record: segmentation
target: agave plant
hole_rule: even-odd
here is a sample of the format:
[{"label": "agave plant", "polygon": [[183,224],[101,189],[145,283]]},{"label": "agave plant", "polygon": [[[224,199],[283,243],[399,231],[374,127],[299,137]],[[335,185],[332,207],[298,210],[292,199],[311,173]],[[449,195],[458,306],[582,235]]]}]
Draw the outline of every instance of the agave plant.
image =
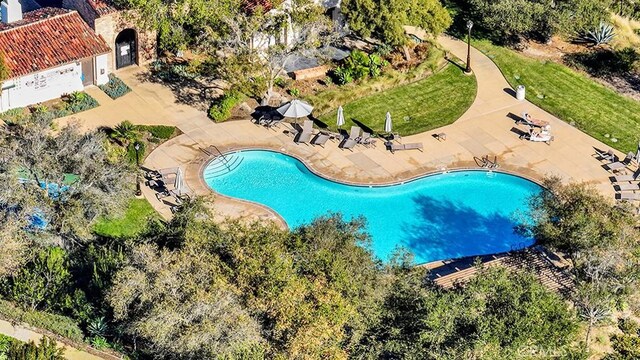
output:
[{"label": "agave plant", "polygon": [[107,331],[107,324],[103,316],[98,318],[95,318],[90,321],[87,325],[87,330],[89,334],[95,337],[104,337]]},{"label": "agave plant", "polygon": [[611,25],[601,22],[598,27],[591,31],[589,31],[581,36],[580,40],[594,45],[595,46],[608,43],[612,40],[615,35],[613,27]]}]

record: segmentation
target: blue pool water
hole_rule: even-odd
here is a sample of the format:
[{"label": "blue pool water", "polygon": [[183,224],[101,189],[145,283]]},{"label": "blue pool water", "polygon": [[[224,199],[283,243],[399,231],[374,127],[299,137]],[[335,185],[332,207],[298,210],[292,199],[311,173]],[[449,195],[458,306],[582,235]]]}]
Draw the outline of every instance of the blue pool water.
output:
[{"label": "blue pool water", "polygon": [[218,193],[263,204],[274,210],[282,216],[290,227],[295,227],[329,212],[339,212],[348,217],[363,215],[367,218],[367,230],[372,236],[374,253],[383,260],[387,259],[399,245],[413,252],[417,263],[467,256],[502,252],[531,245],[533,241],[513,233],[513,227],[527,215],[526,199],[542,190],[537,184],[516,176],[482,171],[463,171],[429,176],[400,185],[380,187],[365,187],[344,185],[321,178],[312,173],[297,159],[276,152],[253,150],[229,154],[227,166],[218,160],[209,164],[203,174],[208,185]]}]

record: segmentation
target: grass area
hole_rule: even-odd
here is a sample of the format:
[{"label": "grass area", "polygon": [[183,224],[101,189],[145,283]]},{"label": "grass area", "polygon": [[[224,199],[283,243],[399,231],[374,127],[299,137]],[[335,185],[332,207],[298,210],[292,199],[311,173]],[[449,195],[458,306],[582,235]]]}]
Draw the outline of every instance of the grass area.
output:
[{"label": "grass area", "polygon": [[435,45],[429,48],[427,57],[418,65],[407,71],[402,71],[391,69],[385,69],[383,73],[378,77],[351,83],[329,90],[323,91],[314,95],[303,98],[313,105],[315,114],[325,115],[331,111],[335,111],[337,107],[375,93],[379,93],[402,85],[418,81],[427,77],[436,71],[441,67],[444,62],[444,51]]},{"label": "grass area", "polygon": [[[371,95],[343,105],[346,124],[344,128],[348,129],[356,121],[365,125],[377,132],[383,132],[386,111],[390,112],[393,120],[393,130],[403,135],[409,135],[426,131],[452,123],[456,120],[469,108],[475,97],[477,87],[474,76],[465,76],[460,68],[448,64],[445,68],[426,78],[409,84],[399,86],[389,90]],[[337,109],[319,118],[330,126],[335,127]]]},{"label": "grass area", "polygon": [[157,218],[158,215],[146,199],[132,199],[122,217],[114,218],[104,218],[99,220],[94,226],[94,231],[97,235],[114,238],[127,238],[135,236],[139,234],[145,229],[150,218]]},{"label": "grass area", "polygon": [[513,88],[521,84],[526,86],[526,96],[528,100],[576,127],[593,137],[623,152],[635,151],[640,137],[640,103],[624,96],[598,83],[585,75],[553,62],[530,59],[506,48],[493,45],[488,41],[476,41],[473,45],[492,58]]}]

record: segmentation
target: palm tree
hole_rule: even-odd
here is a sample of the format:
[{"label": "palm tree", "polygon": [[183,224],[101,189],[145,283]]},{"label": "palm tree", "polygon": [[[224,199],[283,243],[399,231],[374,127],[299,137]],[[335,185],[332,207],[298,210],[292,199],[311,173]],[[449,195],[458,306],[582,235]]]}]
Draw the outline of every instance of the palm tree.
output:
[{"label": "palm tree", "polygon": [[126,147],[130,143],[138,140],[139,134],[135,126],[134,126],[130,121],[126,120],[115,126],[110,134],[110,137],[115,140],[122,145]]}]

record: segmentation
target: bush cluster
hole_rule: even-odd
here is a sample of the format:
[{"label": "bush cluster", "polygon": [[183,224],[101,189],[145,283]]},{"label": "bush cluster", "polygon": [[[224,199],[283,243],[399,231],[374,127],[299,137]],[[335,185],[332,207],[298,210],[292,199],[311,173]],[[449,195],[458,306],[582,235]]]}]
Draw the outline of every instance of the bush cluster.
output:
[{"label": "bush cluster", "polygon": [[359,50],[355,50],[350,53],[349,57],[347,57],[342,65],[333,70],[331,74],[335,83],[341,85],[370,77],[374,78],[379,76],[388,64],[378,53],[367,54]]},{"label": "bush cluster", "polygon": [[235,91],[228,91],[223,95],[215,99],[211,105],[208,112],[209,117],[216,122],[221,122],[226,120],[230,117],[232,109],[242,101],[243,97],[239,92]]},{"label": "bush cluster", "polygon": [[58,335],[65,337],[77,342],[82,342],[84,338],[82,331],[74,320],[68,317],[43,311],[31,310],[24,310],[15,306],[11,302],[4,300],[0,300],[0,315],[5,318],[26,323],[32,326],[46,330]]},{"label": "bush cluster", "polygon": [[103,91],[110,97],[113,99],[116,99],[123,96],[131,91],[131,90],[121,79],[117,77],[113,74],[109,74],[109,82],[103,85],[99,85],[99,88]]}]

